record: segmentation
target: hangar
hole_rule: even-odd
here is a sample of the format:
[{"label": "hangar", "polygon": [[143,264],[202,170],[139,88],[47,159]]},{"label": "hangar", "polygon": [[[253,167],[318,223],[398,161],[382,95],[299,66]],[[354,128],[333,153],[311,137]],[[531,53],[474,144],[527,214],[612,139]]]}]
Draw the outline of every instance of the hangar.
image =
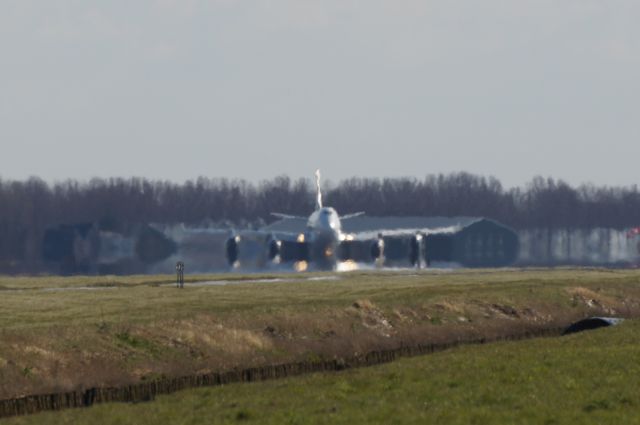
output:
[{"label": "hangar", "polygon": [[[519,247],[519,238],[514,230],[494,220],[478,217],[401,217],[389,216],[385,217],[359,216],[342,221],[342,230],[346,233],[354,234],[358,238],[371,238],[381,234],[390,240],[397,236],[418,233],[425,237],[425,259],[427,264],[451,263],[465,267],[502,267],[512,265],[518,257]],[[273,223],[261,229],[268,232],[305,232],[306,220],[295,218],[287,218]]]}]

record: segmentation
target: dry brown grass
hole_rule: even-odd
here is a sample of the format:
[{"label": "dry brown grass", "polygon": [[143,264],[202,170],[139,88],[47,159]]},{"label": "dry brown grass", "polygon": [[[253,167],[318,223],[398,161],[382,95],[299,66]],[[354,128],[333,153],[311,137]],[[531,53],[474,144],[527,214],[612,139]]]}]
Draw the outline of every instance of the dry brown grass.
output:
[{"label": "dry brown grass", "polygon": [[[442,273],[424,272],[339,274],[339,280],[190,287],[180,291],[170,286],[157,286],[162,277],[120,278],[118,290],[44,291],[45,287],[102,285],[115,281],[102,278],[53,279],[48,286],[45,278],[0,279],[3,285],[19,289],[26,284],[30,290],[1,292],[0,306],[0,398],[83,387],[115,385],[171,376],[320,358],[348,357],[374,350],[421,343],[436,343],[480,337],[492,337],[534,328],[554,326],[587,316],[616,314],[633,317],[640,314],[640,271],[583,270],[503,271],[480,270]],[[206,276],[206,280],[228,278]]]}]

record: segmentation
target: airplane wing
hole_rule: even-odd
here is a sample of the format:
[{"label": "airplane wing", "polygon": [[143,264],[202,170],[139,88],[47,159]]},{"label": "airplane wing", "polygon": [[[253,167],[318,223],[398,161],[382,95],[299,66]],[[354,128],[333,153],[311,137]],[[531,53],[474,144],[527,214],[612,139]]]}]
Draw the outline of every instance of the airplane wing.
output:
[{"label": "airplane wing", "polygon": [[339,241],[330,258],[325,256],[324,249],[319,252],[311,236],[304,233],[288,233],[280,232],[276,233],[253,231],[233,235],[227,239],[225,248],[227,261],[230,266],[239,267],[260,268],[275,264],[303,262],[311,263],[324,262],[325,266],[332,261],[352,261],[358,263],[397,266],[420,266],[426,263],[424,236],[420,233],[392,234],[385,235],[383,231],[376,236],[365,236],[360,239],[356,239],[350,235],[343,240]]},{"label": "airplane wing", "polygon": [[360,212],[353,213],[341,216],[340,217],[341,220],[346,220],[360,216],[364,215],[365,213],[364,211],[360,211]]},{"label": "airplane wing", "polygon": [[270,215],[282,219],[305,219],[306,221],[306,217],[292,215],[281,213],[275,212],[271,212]]}]

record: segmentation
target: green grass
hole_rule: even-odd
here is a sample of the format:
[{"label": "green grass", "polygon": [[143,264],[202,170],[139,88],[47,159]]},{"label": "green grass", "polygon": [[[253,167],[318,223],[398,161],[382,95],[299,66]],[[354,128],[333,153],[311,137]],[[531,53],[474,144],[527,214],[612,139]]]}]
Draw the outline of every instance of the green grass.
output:
[{"label": "green grass", "polygon": [[[530,296],[527,292],[534,292],[537,299],[557,301],[557,289],[573,285],[591,287],[596,286],[611,291],[632,285],[640,290],[640,270],[583,270],[562,269],[558,270],[500,271],[492,270],[478,271],[402,273],[380,272],[359,272],[338,274],[338,280],[308,282],[303,280],[310,275],[236,275],[190,276],[188,281],[207,280],[247,280],[278,277],[301,280],[295,282],[189,287],[189,281],[181,292],[172,286],[173,276],[89,277],[28,277],[22,278],[0,277],[0,292],[0,329],[36,328],[53,324],[68,325],[108,322],[143,323],[169,317],[176,318],[191,317],[199,313],[234,314],[238,312],[263,313],[286,310],[291,311],[348,305],[357,299],[366,298],[385,306],[410,305],[454,297],[468,298],[498,295],[505,300]],[[88,287],[111,287],[114,289],[50,291],[42,289]]]},{"label": "green grass", "polygon": [[[171,285],[174,276],[84,277],[0,277],[0,331],[0,398],[75,389],[80,386],[108,386],[138,382],[157,376],[175,376],[284,362],[348,356],[404,343],[428,343],[490,333],[502,334],[528,326],[546,326],[589,315],[613,315],[640,316],[640,270],[557,269],[547,270],[376,271],[316,274],[188,276],[185,288],[180,290]],[[234,280],[238,282],[228,286],[197,286],[189,284],[199,280]],[[279,277],[293,281],[274,283],[252,283],[243,281]],[[331,278],[327,280],[307,281],[309,276]],[[88,291],[82,287],[110,288]]]},{"label": "green grass", "polygon": [[6,420],[6,424],[148,424],[161,423],[184,424],[246,423],[275,424],[351,424],[359,423],[402,424],[507,424],[640,424],[640,323],[629,321],[619,326],[562,337],[463,347],[426,356],[400,360],[391,364],[336,373],[316,374],[276,381],[248,384],[240,384],[185,391],[172,395],[159,397],[152,403],[98,405],[93,408],[41,414]]}]

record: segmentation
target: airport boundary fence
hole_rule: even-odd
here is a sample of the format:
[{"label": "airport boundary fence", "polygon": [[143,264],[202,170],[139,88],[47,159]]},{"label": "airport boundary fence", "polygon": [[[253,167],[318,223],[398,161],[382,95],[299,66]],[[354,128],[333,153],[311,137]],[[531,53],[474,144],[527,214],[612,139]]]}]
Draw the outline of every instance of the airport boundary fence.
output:
[{"label": "airport boundary fence", "polygon": [[552,326],[530,328],[517,332],[490,337],[483,337],[439,343],[404,345],[392,349],[372,351],[362,355],[346,358],[338,358],[329,360],[307,361],[257,367],[163,379],[114,387],[96,387],[65,392],[37,395],[31,395],[10,399],[0,400],[0,418],[73,408],[89,407],[95,404],[114,402],[139,402],[152,401],[156,396],[170,394],[181,390],[243,382],[252,382],[286,378],[311,373],[340,371],[354,368],[378,365],[391,362],[399,358],[417,356],[442,351],[462,345],[483,344],[491,342],[520,340],[538,337],[560,336],[568,324],[560,326],[556,323]]}]

